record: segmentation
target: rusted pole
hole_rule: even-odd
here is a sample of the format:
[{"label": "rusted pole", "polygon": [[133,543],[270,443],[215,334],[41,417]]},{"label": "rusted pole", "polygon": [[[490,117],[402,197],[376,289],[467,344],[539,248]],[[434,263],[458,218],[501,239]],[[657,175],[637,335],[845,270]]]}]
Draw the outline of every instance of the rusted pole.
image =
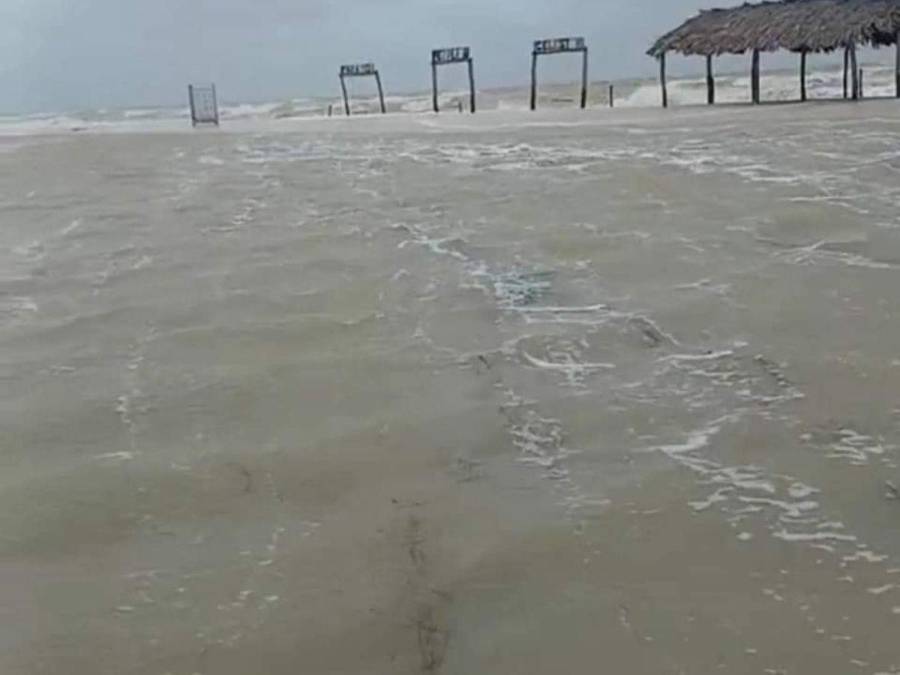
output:
[{"label": "rusted pole", "polygon": [[382,114],[386,114],[386,109],[383,90],[382,84],[379,72],[376,69],[375,76],[379,94],[380,106]]},{"label": "rusted pole", "polygon": [[850,62],[852,81],[852,100],[859,100],[860,89],[859,88],[859,71],[858,66],[856,45],[852,42],[850,46]]},{"label": "rusted pole", "polygon": [[614,85],[610,83],[608,90],[609,107],[612,108],[614,107]]},{"label": "rusted pole", "polygon": [[581,98],[581,109],[585,109],[587,105],[588,89],[588,70],[589,60],[588,49],[585,47],[583,54],[582,81]]},{"label": "rusted pole", "polygon": [[340,78],[343,99],[345,111],[346,116],[351,116],[351,112],[349,100],[348,93],[344,76],[342,74]]},{"label": "rusted pole", "polygon": [[533,112],[536,108],[537,86],[537,64],[538,56],[536,52],[533,52],[532,58],[531,79],[531,85],[530,108]]},{"label": "rusted pole", "polygon": [[439,106],[438,89],[438,78],[437,67],[436,63],[432,62],[432,74],[433,96],[433,110],[436,114],[440,112]]},{"label": "rusted pole", "polygon": [[760,53],[758,49],[754,49],[752,55],[751,82],[751,95],[753,104],[759,104],[761,99],[760,92]]},{"label": "rusted pole", "polygon": [[805,50],[801,52],[801,102],[807,102],[807,52]]},{"label": "rusted pole", "polygon": [[706,55],[707,83],[707,97],[708,105],[715,105],[715,81],[713,69],[713,54]]},{"label": "rusted pole", "polygon": [[666,53],[664,52],[659,56],[660,66],[660,78],[662,97],[662,108],[668,108],[668,98],[666,74]]},{"label": "rusted pole", "polygon": [[476,93],[474,73],[474,61],[472,57],[468,61],[468,70],[470,89],[470,109],[472,114],[475,114],[476,110]]}]

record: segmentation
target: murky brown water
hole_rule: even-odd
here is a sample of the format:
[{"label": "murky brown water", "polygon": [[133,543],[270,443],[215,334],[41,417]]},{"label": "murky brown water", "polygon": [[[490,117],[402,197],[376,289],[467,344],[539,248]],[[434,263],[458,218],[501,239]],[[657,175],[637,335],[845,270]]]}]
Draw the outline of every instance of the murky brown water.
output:
[{"label": "murky brown water", "polygon": [[885,481],[896,481],[900,412],[900,186],[900,110],[894,102],[779,108],[522,114],[312,121],[231,133],[35,136],[0,142],[0,424],[0,616],[0,671],[7,673],[226,675],[300,673],[889,673],[900,669],[900,503],[885,498]]}]

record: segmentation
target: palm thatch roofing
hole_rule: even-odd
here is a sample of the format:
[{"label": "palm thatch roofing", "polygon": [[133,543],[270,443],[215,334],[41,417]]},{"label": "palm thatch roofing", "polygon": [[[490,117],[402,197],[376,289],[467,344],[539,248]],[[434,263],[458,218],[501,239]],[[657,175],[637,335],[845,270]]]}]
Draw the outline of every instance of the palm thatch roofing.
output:
[{"label": "palm thatch roofing", "polygon": [[647,53],[657,59],[670,50],[687,55],[705,55],[740,54],[754,50],[769,52],[783,50],[798,52],[830,52],[853,44],[880,46],[895,44],[900,26],[900,0],[780,0],[739,6],[734,8],[706,10],[660,38]]}]

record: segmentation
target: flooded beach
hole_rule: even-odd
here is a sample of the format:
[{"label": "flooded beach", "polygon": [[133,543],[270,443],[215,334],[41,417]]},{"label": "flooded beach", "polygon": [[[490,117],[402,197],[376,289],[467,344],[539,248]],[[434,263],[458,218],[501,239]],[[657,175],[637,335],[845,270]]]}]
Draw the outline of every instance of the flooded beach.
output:
[{"label": "flooded beach", "polygon": [[494,110],[474,117],[453,114],[237,122],[216,132],[31,133],[0,137],[0,424],[0,577],[3,587],[0,672],[11,674],[152,675],[669,673],[878,674],[900,672],[900,517],[898,451],[900,440],[900,109],[895,100],[707,109]]}]

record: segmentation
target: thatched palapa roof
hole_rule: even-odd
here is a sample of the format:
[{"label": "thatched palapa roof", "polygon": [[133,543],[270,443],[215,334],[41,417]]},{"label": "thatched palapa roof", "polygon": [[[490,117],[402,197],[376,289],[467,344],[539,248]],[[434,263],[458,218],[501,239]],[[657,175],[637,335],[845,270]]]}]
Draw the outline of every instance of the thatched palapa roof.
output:
[{"label": "thatched palapa roof", "polygon": [[647,53],[657,59],[669,50],[687,55],[706,55],[739,54],[754,50],[769,52],[781,50],[817,52],[829,52],[852,44],[881,46],[895,44],[900,26],[900,0],[784,0],[757,4],[745,4],[734,8],[706,10],[659,39]]}]

